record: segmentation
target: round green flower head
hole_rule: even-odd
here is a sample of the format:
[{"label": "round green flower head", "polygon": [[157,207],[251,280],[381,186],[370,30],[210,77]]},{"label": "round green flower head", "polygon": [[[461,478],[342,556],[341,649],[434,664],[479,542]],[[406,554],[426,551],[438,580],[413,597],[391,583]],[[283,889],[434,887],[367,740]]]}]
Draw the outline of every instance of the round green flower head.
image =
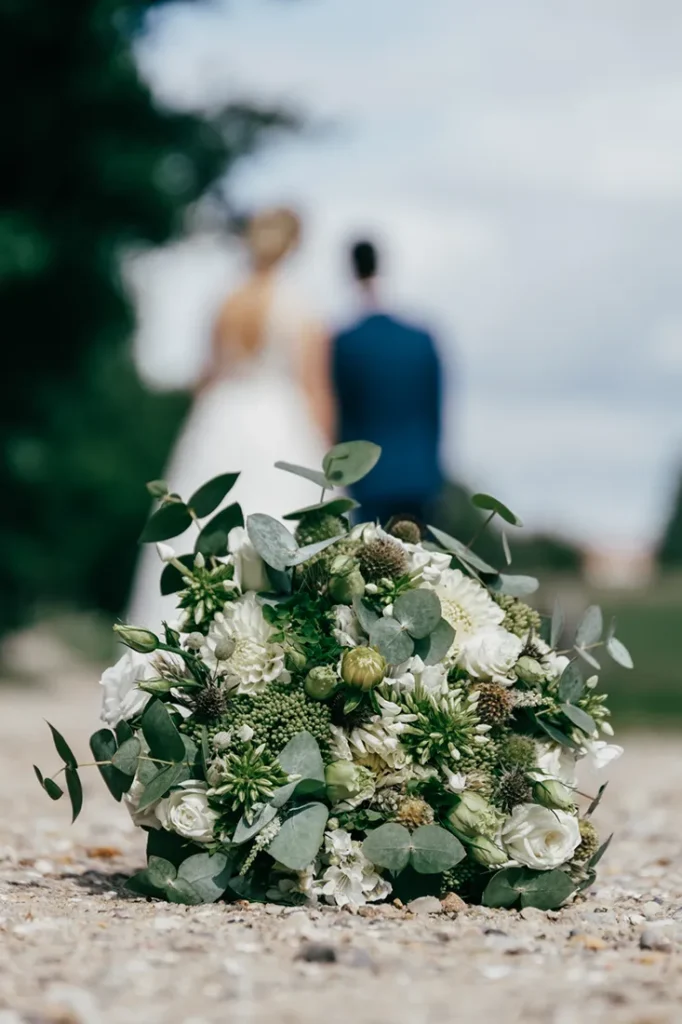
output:
[{"label": "round green flower head", "polygon": [[345,520],[340,517],[326,513],[323,508],[305,514],[299,522],[295,532],[297,542],[303,546],[345,534],[348,528]]},{"label": "round green flower head", "polygon": [[322,701],[328,699],[334,692],[339,682],[337,673],[333,667],[329,666],[316,666],[309,671],[304,682],[304,688],[307,695],[313,699]]},{"label": "round green flower head", "polygon": [[368,691],[379,685],[385,677],[387,666],[385,658],[375,649],[368,647],[356,647],[345,652],[342,659],[341,668],[341,674],[344,682],[349,686]]}]

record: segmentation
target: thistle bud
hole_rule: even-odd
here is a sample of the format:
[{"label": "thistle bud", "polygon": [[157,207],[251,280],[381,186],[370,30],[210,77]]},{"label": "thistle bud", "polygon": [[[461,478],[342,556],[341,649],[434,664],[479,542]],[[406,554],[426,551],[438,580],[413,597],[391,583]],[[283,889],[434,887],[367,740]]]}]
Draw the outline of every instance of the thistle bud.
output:
[{"label": "thistle bud", "polygon": [[523,655],[516,663],[515,670],[516,676],[522,681],[530,685],[542,683],[546,678],[546,673],[539,661],[529,656]]},{"label": "thistle bud", "polygon": [[385,677],[387,666],[385,658],[375,649],[368,647],[357,647],[344,652],[341,664],[341,675],[346,685],[368,691],[377,686]]},{"label": "thistle bud", "polygon": [[329,583],[329,594],[336,603],[349,605],[353,603],[354,598],[363,596],[365,591],[365,581],[361,573],[357,568],[349,573],[342,575],[333,575]]},{"label": "thistle bud", "polygon": [[532,793],[534,802],[548,809],[569,811],[573,809],[574,805],[570,790],[560,781],[546,777],[537,779],[533,784]]},{"label": "thistle bud", "polygon": [[327,796],[333,806],[343,803],[351,804],[359,799],[366,799],[374,793],[374,778],[370,770],[347,760],[338,760],[327,766],[325,770],[325,780],[327,788]]},{"label": "thistle bud", "polygon": [[483,830],[485,825],[489,825],[489,820],[495,813],[493,808],[483,796],[472,790],[465,790],[461,795],[458,802],[452,807],[447,816],[446,821],[454,829],[468,836],[475,836]]},{"label": "thistle bud", "polygon": [[474,837],[471,843],[468,847],[469,856],[477,863],[486,868],[493,868],[498,867],[508,861],[508,857],[505,851],[493,841],[484,836],[479,836]]},{"label": "thistle bud", "polygon": [[331,696],[336,688],[339,681],[335,669],[330,666],[316,666],[309,671],[304,682],[304,688],[307,695],[316,700],[325,700]]},{"label": "thistle bud", "polygon": [[154,652],[159,647],[159,639],[155,634],[148,630],[132,626],[115,624],[113,628],[120,638],[123,643],[131,649],[136,652],[145,654]]}]

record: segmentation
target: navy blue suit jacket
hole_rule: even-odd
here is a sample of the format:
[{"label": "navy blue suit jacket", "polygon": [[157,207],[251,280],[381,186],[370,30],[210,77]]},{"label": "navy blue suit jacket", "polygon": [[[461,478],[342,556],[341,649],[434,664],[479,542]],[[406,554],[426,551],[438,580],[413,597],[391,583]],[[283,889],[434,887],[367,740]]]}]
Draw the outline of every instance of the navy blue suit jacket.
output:
[{"label": "navy blue suit jacket", "polygon": [[396,498],[423,500],[434,497],[442,484],[439,457],[441,406],[441,365],[431,334],[378,311],[363,318],[334,338],[332,352],[332,370],[339,415],[338,440],[345,441],[361,439],[373,441],[384,449],[378,465],[352,489],[355,497],[362,502]]}]

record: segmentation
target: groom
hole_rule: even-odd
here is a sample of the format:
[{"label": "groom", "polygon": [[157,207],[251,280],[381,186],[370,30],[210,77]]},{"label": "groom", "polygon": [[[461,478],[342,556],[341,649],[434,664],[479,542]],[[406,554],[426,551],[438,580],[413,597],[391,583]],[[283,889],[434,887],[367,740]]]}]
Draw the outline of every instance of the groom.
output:
[{"label": "groom", "polygon": [[332,372],[338,411],[338,441],[369,439],[382,447],[382,457],[373,471],[351,489],[353,497],[362,504],[362,521],[379,520],[383,525],[395,514],[407,514],[425,523],[442,484],[442,476],[439,463],[441,391],[441,366],[434,342],[430,334],[403,321],[381,308],[377,286],[379,259],[375,246],[370,241],[360,241],[351,248],[352,271],[363,300],[364,313],[353,325],[339,333],[332,341]]}]

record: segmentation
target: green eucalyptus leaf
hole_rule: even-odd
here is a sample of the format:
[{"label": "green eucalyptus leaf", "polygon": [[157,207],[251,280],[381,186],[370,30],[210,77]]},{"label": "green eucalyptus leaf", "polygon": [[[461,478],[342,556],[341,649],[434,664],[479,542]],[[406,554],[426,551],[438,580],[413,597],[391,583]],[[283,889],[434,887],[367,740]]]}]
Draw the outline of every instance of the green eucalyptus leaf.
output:
[{"label": "green eucalyptus leaf", "polygon": [[131,785],[138,766],[138,761],[141,751],[141,743],[135,736],[122,743],[116,752],[112,755],[111,759],[114,767],[120,773],[129,778]]},{"label": "green eucalyptus leaf", "polygon": [[562,635],[565,623],[564,613],[558,599],[555,600],[551,623],[550,647],[555,650]]},{"label": "green eucalyptus leaf", "polygon": [[563,746],[576,749],[578,745],[575,741],[559,729],[538,716],[535,719],[536,724],[555,742]]},{"label": "green eucalyptus leaf", "polygon": [[160,542],[176,537],[184,533],[191,524],[192,520],[189,510],[183,502],[177,501],[170,501],[163,505],[151,515],[145,526],[139,539],[141,543]]},{"label": "green eucalyptus leaf", "polygon": [[489,881],[483,894],[483,905],[492,908],[510,908],[518,901],[520,893],[516,886],[517,880],[522,876],[524,868],[506,868],[497,871]]},{"label": "green eucalyptus leaf", "polygon": [[471,501],[474,506],[480,509],[496,513],[505,521],[511,525],[519,527],[523,525],[522,520],[517,516],[505,505],[497,499],[490,495],[483,493],[479,493],[472,496]]},{"label": "green eucalyptus leaf", "polygon": [[134,732],[128,721],[121,720],[114,728],[114,730],[119,746],[127,740],[134,736]]},{"label": "green eucalyptus leaf", "polygon": [[323,472],[306,468],[301,466],[283,461],[277,461],[274,467],[298,476],[318,485],[320,487],[325,490],[332,489],[332,485]]},{"label": "green eucalyptus leaf", "polygon": [[160,499],[161,498],[165,498],[169,493],[169,487],[165,480],[154,480],[149,482],[145,485],[148,492],[152,497]]},{"label": "green eucalyptus leaf", "polygon": [[599,662],[592,653],[580,647],[576,646],[574,648],[577,655],[591,667],[597,671],[600,671],[601,666]]},{"label": "green eucalyptus leaf", "polygon": [[[107,787],[116,800],[120,802],[124,793],[128,791],[133,781],[132,775],[124,773],[111,764],[99,764],[98,769]],[[104,728],[90,736],[90,746],[94,759],[99,762],[111,761],[117,751],[117,743],[115,735],[111,730]]]},{"label": "green eucalyptus leaf", "polygon": [[51,778],[44,778],[39,768],[35,765],[33,765],[34,771],[41,786],[51,799],[55,801],[60,799],[64,793],[63,789]]},{"label": "green eucalyptus leaf", "polygon": [[200,553],[206,557],[224,557],[228,551],[228,536],[231,530],[236,527],[243,527],[244,519],[241,507],[238,503],[232,503],[214,516],[202,529],[197,538],[195,545],[195,552]]},{"label": "green eucalyptus leaf", "polygon": [[539,582],[537,578],[525,575],[512,575],[497,573],[493,579],[488,580],[486,574],[486,583],[488,587],[496,593],[519,598],[528,596],[538,590],[539,586]]},{"label": "green eucalyptus leaf", "polygon": [[360,625],[365,633],[369,634],[373,626],[379,620],[379,615],[372,609],[368,607],[360,597],[355,597],[353,601],[353,608]]},{"label": "green eucalyptus leaf", "polygon": [[414,649],[414,644],[409,635],[396,620],[391,618],[381,617],[374,624],[369,633],[370,644],[379,651],[389,664],[398,665],[402,663],[412,656]]},{"label": "green eucalyptus leaf", "polygon": [[290,558],[288,566],[292,567],[303,564],[308,561],[316,555],[325,550],[339,541],[345,539],[345,535],[341,534],[334,537],[325,539],[302,547]]},{"label": "green eucalyptus leaf", "polygon": [[223,853],[217,852],[211,855],[207,853],[196,854],[183,861],[178,870],[177,879],[189,883],[194,891],[198,894],[201,902],[208,903],[214,902],[222,896],[228,885],[231,872],[231,860]]},{"label": "green eucalyptus leaf", "polygon": [[[187,585],[184,581],[182,573],[173,564],[166,564],[163,569],[160,579],[160,590],[162,595],[165,596],[172,594],[184,589]],[[187,567],[190,573],[194,566],[194,560],[195,556],[192,554],[186,554],[179,556],[178,561]]]},{"label": "green eucalyptus leaf", "polygon": [[364,693],[361,691],[348,691],[344,702],[343,713],[346,717],[354,711],[363,703],[364,697]]},{"label": "green eucalyptus leaf", "polygon": [[197,517],[203,518],[211,514],[220,504],[235,484],[240,474],[236,473],[227,473],[215,477],[199,488],[189,499],[188,505],[194,512]]},{"label": "green eucalyptus leaf", "polygon": [[152,758],[164,761],[182,761],[185,756],[185,746],[182,737],[172,720],[165,705],[160,700],[152,700],[147,705],[142,716],[140,724]]},{"label": "green eucalyptus leaf", "polygon": [[255,514],[249,516],[247,520],[247,529],[249,537],[256,550],[266,563],[276,570],[281,571],[287,569],[299,550],[296,540],[286,527],[276,519],[264,514]]},{"label": "green eucalyptus leaf", "polygon": [[410,833],[407,828],[399,824],[389,822],[369,832],[363,843],[362,848],[364,855],[374,864],[387,869],[395,873],[399,873],[406,868],[409,862],[412,847]]},{"label": "green eucalyptus leaf", "polygon": [[345,497],[341,497],[324,502],[320,502],[295,511],[288,514],[283,517],[286,520],[299,520],[311,512],[324,512],[330,515],[337,516],[341,516],[359,507],[359,503],[353,499]]},{"label": "green eucalyptus leaf", "polygon": [[169,862],[177,868],[186,859],[196,853],[201,852],[201,847],[176,833],[160,828],[158,829],[150,829],[147,835],[147,844],[146,851],[148,860],[153,857],[161,858]]},{"label": "green eucalyptus leaf", "polygon": [[165,885],[161,887],[156,885],[151,881],[148,869],[144,869],[131,876],[125,883],[125,888],[129,891],[137,895],[154,898],[162,900],[167,898]]},{"label": "green eucalyptus leaf", "polygon": [[[244,815],[237,825],[231,841],[235,846],[240,845],[252,839],[267,825],[277,816],[278,808],[271,802],[263,805],[255,815],[250,823]],[[293,787],[292,792],[295,787],[295,783],[288,784],[286,788]]]},{"label": "green eucalyptus leaf", "polygon": [[393,617],[415,640],[423,639],[433,632],[441,621],[441,604],[435,592],[429,589],[413,589],[400,594],[395,600],[393,608]]},{"label": "green eucalyptus leaf", "polygon": [[553,910],[559,908],[576,890],[577,886],[564,871],[557,869],[548,871],[532,872],[528,869],[522,882],[520,903],[522,908],[533,907],[543,910]]},{"label": "green eucalyptus leaf", "polygon": [[381,448],[372,442],[360,440],[361,441],[343,442],[336,445],[328,451],[323,460],[323,468],[326,478],[332,485],[346,487],[356,483],[367,475],[375,466],[381,455]]},{"label": "green eucalyptus leaf", "polygon": [[322,844],[328,816],[328,809],[323,803],[314,802],[294,808],[282,824],[281,829],[268,848],[267,851],[273,859],[291,870],[297,871],[305,869],[315,858]]},{"label": "green eucalyptus leaf", "polygon": [[165,895],[167,900],[172,903],[184,905],[198,905],[205,902],[200,894],[190,882],[178,876],[168,882],[165,888]]},{"label": "green eucalyptus leaf", "polygon": [[603,630],[603,618],[601,608],[596,605],[591,605],[585,612],[580,622],[576,633],[575,642],[576,647],[586,647],[598,642],[601,638]]},{"label": "green eucalyptus leaf", "polygon": [[442,617],[435,629],[425,638],[416,642],[414,652],[427,666],[438,664],[443,660],[448,653],[455,639],[455,629]]},{"label": "green eucalyptus leaf", "polygon": [[299,776],[299,780],[314,780],[321,783],[325,782],[324,764],[318,743],[312,735],[305,730],[295,735],[278,754],[277,759],[283,770],[289,774]]},{"label": "green eucalyptus leaf", "polygon": [[62,735],[48,722],[57,752],[65,764],[73,769],[77,768],[77,760],[72,750]]},{"label": "green eucalyptus leaf", "polygon": [[65,772],[66,784],[72,808],[72,823],[76,820],[82,808],[83,800],[83,793],[82,786],[78,772],[76,768],[66,767]]},{"label": "green eucalyptus leaf", "polygon": [[508,566],[512,564],[512,555],[508,539],[506,532],[502,531],[501,536],[501,540],[505,561]]},{"label": "green eucalyptus leaf", "polygon": [[589,818],[598,807],[601,802],[604,793],[608,785],[608,782],[604,782],[599,788],[597,794],[590,804],[585,814],[585,817]]},{"label": "green eucalyptus leaf", "polygon": [[146,784],[137,809],[141,811],[154,804],[167,795],[170,789],[191,778],[191,772],[188,767],[182,764],[174,764],[158,771]]},{"label": "green eucalyptus leaf", "polygon": [[454,555],[461,562],[466,566],[483,573],[492,575],[496,575],[498,571],[488,563],[483,560],[460,541],[444,532],[432,526],[428,526],[429,530],[444,549]]},{"label": "green eucalyptus leaf", "polygon": [[462,860],[467,855],[464,847],[454,835],[437,825],[425,825],[416,829],[411,837],[411,853],[410,862],[415,871],[421,874],[437,874],[450,869]]},{"label": "green eucalyptus leaf", "polygon": [[606,651],[613,660],[622,667],[629,669],[633,669],[634,665],[633,660],[628,650],[623,643],[614,636],[610,636],[606,642]]},{"label": "green eucalyptus leaf", "polygon": [[575,662],[570,662],[563,671],[559,683],[559,698],[562,702],[575,703],[583,694],[585,687],[585,683],[579,667]]},{"label": "green eucalyptus leaf", "polygon": [[582,709],[569,703],[563,703],[559,706],[564,714],[572,723],[589,736],[593,735],[596,731],[596,725],[593,718]]}]

